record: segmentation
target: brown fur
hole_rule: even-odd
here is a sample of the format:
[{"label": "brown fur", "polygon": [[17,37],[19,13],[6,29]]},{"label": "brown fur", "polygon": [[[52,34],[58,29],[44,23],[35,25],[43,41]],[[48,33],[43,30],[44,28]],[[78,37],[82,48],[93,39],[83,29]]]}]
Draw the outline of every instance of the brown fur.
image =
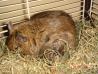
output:
[{"label": "brown fur", "polygon": [[55,50],[59,52],[63,55],[65,50],[64,47],[65,43],[67,43],[69,48],[73,48],[73,50],[76,46],[76,31],[74,22],[70,16],[66,13],[62,11],[46,11],[44,12],[38,13],[32,16],[30,20],[26,20],[25,22],[15,24],[13,24],[17,26],[13,26],[16,28],[12,28],[13,30],[8,37],[7,41],[7,45],[9,49],[13,50],[17,50],[17,48],[20,48],[21,49],[21,53],[26,54],[30,54],[34,55],[34,57],[39,55],[38,54],[42,52],[43,54],[45,50],[50,49]]}]

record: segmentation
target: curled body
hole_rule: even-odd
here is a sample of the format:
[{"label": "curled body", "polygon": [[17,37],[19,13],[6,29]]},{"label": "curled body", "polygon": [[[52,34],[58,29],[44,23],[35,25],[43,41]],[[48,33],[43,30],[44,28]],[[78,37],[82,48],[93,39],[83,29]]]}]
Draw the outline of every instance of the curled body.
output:
[{"label": "curled body", "polygon": [[20,52],[23,54],[30,55],[34,55],[32,56],[37,57],[39,54],[44,53],[45,50],[49,49],[58,51],[59,53],[63,55],[66,50],[64,47],[66,43],[69,49],[75,49],[76,45],[76,31],[75,24],[72,18],[68,14],[63,11],[55,10],[57,11],[46,11],[38,13],[32,16],[31,16],[30,20],[26,20],[23,22],[17,23],[13,25],[14,24],[10,24],[8,25],[9,31],[9,35],[7,39],[7,42],[6,43],[9,49],[11,50],[18,51],[16,50],[20,49]]}]

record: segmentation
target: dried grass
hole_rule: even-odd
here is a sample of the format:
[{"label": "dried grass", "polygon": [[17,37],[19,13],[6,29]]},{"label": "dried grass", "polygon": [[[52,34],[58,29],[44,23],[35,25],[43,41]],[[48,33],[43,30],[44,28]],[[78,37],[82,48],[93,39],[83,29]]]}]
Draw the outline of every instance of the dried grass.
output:
[{"label": "dried grass", "polygon": [[[97,74],[98,72],[98,24],[96,24],[96,28],[91,27],[89,22],[85,22],[85,24],[81,23],[83,22],[78,22],[76,26],[77,26],[79,41],[79,43],[77,49],[73,51],[71,50],[70,49],[69,54],[67,54],[63,57],[59,59],[58,59],[53,63],[51,64],[53,65],[48,65],[44,59],[44,61],[41,59],[35,59],[29,56],[24,57],[24,58],[20,56],[21,55],[17,53],[15,54],[11,53],[7,48],[5,45],[5,40],[2,40],[0,43],[0,57],[1,55],[0,60],[0,74]],[[6,50],[7,51],[6,53],[2,52]],[[69,56],[67,55],[70,55],[70,58],[68,58]],[[67,58],[69,59],[66,59]]]}]

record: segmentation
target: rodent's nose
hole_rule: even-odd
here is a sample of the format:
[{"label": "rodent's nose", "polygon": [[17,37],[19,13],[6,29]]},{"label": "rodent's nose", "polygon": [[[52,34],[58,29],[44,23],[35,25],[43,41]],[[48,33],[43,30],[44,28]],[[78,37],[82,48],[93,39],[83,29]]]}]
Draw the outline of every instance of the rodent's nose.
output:
[{"label": "rodent's nose", "polygon": [[15,49],[18,49],[18,46],[15,46]]}]

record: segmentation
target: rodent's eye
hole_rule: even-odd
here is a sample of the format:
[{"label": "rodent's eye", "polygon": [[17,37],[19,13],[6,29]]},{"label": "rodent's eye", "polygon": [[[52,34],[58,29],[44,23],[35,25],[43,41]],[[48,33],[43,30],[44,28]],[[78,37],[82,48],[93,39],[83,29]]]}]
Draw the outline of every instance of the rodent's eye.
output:
[{"label": "rodent's eye", "polygon": [[45,42],[48,42],[50,39],[48,35],[47,35],[45,39]]},{"label": "rodent's eye", "polygon": [[27,42],[27,37],[26,37],[22,35],[20,34],[22,33],[17,33],[16,36],[16,40],[20,42]]}]

